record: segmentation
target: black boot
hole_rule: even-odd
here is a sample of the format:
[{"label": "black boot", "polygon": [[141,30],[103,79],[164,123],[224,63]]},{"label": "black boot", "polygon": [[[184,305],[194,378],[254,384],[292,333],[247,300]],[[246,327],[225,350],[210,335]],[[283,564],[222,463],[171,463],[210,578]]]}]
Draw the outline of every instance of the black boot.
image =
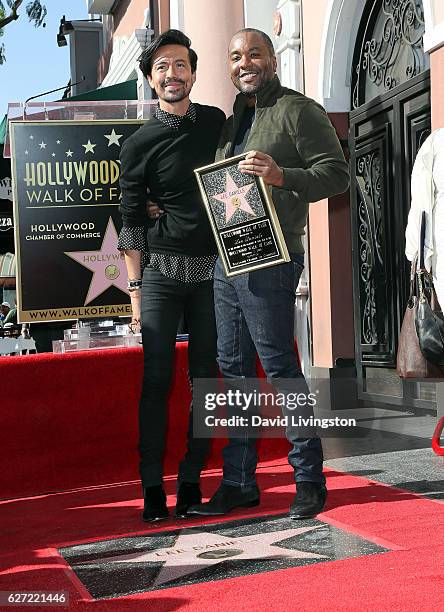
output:
[{"label": "black boot", "polygon": [[306,481],[296,483],[297,492],[291,506],[289,515],[291,519],[306,519],[314,517],[323,510],[326,502],[327,494],[327,490],[324,484]]},{"label": "black boot", "polygon": [[212,516],[223,515],[237,507],[253,507],[259,505],[260,501],[259,491],[257,485],[246,491],[240,487],[222,484],[217,490],[210,500],[206,503],[192,506],[188,509],[188,515],[192,515]]},{"label": "black boot", "polygon": [[177,498],[175,510],[175,518],[184,518],[188,516],[188,510],[190,506],[200,504],[202,500],[202,496],[199,484],[193,483],[182,482],[179,486],[177,493]]},{"label": "black boot", "polygon": [[168,511],[166,503],[166,496],[162,485],[157,485],[155,486],[147,487],[143,489],[144,501],[144,509],[142,518],[146,522],[153,522],[168,518]]}]

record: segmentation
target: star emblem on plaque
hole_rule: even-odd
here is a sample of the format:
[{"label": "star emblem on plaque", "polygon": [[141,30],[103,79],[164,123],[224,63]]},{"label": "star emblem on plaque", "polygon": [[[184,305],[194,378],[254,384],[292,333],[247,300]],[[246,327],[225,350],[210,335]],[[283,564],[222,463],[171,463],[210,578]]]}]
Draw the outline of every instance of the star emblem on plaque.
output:
[{"label": "star emblem on plaque", "polygon": [[224,221],[223,225],[228,225],[234,216],[238,213],[237,218],[240,220],[248,220],[248,216],[253,217],[257,216],[249,202],[246,196],[255,185],[252,183],[248,185],[238,186],[232,177],[228,170],[225,170],[225,177],[221,177],[225,181],[225,191],[214,195],[212,197],[223,205],[224,209],[223,221]]},{"label": "star emblem on plaque", "polygon": [[290,261],[288,252],[269,189],[261,178],[243,173],[238,168],[239,160],[246,158],[244,154],[194,170],[203,200],[212,227],[219,253],[227,275],[230,276]]}]

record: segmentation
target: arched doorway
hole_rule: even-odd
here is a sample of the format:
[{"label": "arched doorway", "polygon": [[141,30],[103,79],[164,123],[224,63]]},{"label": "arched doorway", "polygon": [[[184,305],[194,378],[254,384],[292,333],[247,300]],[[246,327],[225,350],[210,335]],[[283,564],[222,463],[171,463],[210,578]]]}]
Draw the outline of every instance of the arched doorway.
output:
[{"label": "arched doorway", "polygon": [[352,66],[351,85],[350,149],[352,217],[356,363],[362,398],[421,406],[429,405],[412,387],[401,382],[394,371],[399,331],[407,298],[408,268],[404,253],[404,234],[410,202],[410,176],[416,154],[425,137],[430,133],[430,83],[428,56],[423,52],[424,16],[422,0],[368,0],[363,11],[356,41]]}]

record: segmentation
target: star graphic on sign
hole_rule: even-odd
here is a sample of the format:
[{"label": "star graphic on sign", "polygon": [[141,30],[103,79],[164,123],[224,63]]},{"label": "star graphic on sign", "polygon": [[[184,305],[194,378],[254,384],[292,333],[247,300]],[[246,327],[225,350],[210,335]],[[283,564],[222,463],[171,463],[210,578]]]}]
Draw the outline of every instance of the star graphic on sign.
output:
[{"label": "star graphic on sign", "polygon": [[[72,157],[73,153],[71,150],[67,150],[69,151],[66,151],[66,156],[68,157]],[[84,144],[83,146],[85,146]]]},{"label": "star graphic on sign", "polygon": [[28,137],[32,140],[34,139],[34,136],[32,134]]},{"label": "star graphic on sign", "polygon": [[114,144],[118,146],[120,146],[120,142],[118,141],[124,136],[116,134],[115,130],[113,128],[111,133],[107,135],[103,135],[108,139],[108,147],[109,147]]},{"label": "star graphic on sign", "polygon": [[100,249],[96,251],[70,252],[65,252],[65,254],[89,270],[93,272],[93,274],[85,301],[85,306],[113,285],[127,294],[127,278],[124,257],[117,249],[118,236],[112,219],[110,216]]},{"label": "star graphic on sign", "polygon": [[57,139],[56,144],[60,144],[61,142],[62,141],[58,140]]},{"label": "star graphic on sign", "polygon": [[28,150],[25,150],[25,155],[28,155],[29,154]]},{"label": "star graphic on sign", "polygon": [[164,548],[109,557],[86,561],[87,564],[130,564],[152,562],[164,562],[151,587],[157,587],[221,563],[227,560],[308,559],[328,559],[327,556],[296,549],[283,548],[279,543],[295,536],[319,529],[322,525],[303,527],[238,537],[229,537],[208,532],[201,532],[191,529],[182,530],[175,542],[173,547]]},{"label": "star graphic on sign", "polygon": [[56,155],[54,152],[50,155],[53,157],[57,156]]},{"label": "star graphic on sign", "polygon": [[41,149],[45,149],[46,147],[46,143],[45,143],[42,141],[39,145],[39,146]]},{"label": "star graphic on sign", "polygon": [[85,154],[89,152],[93,154],[94,154],[94,147],[98,145],[95,144],[92,144],[90,140],[88,140],[88,143],[81,146],[85,147]]},{"label": "star graphic on sign", "polygon": [[253,184],[238,187],[227,169],[226,172],[226,191],[212,196],[215,199],[225,205],[225,209],[226,223],[228,223],[232,217],[238,210],[242,210],[253,216],[257,216],[254,212],[245,197],[253,186]]}]

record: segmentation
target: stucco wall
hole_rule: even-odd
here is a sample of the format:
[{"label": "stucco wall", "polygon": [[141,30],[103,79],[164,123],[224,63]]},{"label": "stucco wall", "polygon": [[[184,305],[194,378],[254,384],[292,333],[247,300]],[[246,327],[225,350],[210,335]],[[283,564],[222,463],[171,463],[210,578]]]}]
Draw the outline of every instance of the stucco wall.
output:
[{"label": "stucco wall", "polygon": [[317,0],[302,3],[303,21],[303,49],[305,81],[305,94],[319,101],[318,88],[321,45],[325,16],[328,4],[328,0]]},{"label": "stucco wall", "polygon": [[192,99],[201,103],[215,105],[221,108],[227,115],[231,113],[236,90],[229,79],[227,65],[227,48],[233,33],[242,28],[244,22],[243,1],[237,0],[184,0],[184,30],[191,39],[199,58],[198,63],[197,80],[192,92]]},{"label": "stucco wall", "polygon": [[436,25],[437,24],[443,22],[444,22],[444,4],[442,0],[434,0],[433,5],[434,20]]},{"label": "stucco wall", "polygon": [[116,45],[112,37],[118,37],[123,39],[131,36],[136,28],[140,28],[143,23],[145,10],[149,7],[149,0],[120,0],[115,9],[114,13],[110,15],[105,15],[103,20],[104,26],[104,50],[98,64],[98,82],[101,83],[105,77],[109,69],[111,54],[116,50],[121,50],[118,40]]},{"label": "stucco wall", "polygon": [[127,37],[133,34],[134,30],[141,27],[143,23],[145,9],[149,8],[149,0],[121,0],[121,1],[114,15],[115,30],[114,35],[120,37],[124,36]]},{"label": "stucco wall", "polygon": [[[350,221],[350,207],[348,193],[334,198],[310,204],[309,221],[310,294],[311,302],[312,356],[314,366],[324,368],[333,368],[337,357],[349,358],[354,356],[354,343]],[[324,57],[327,12],[331,5],[330,0],[316,0],[316,2],[303,2],[303,45],[305,94],[324,104],[324,93],[321,81],[321,68],[328,59]],[[333,65],[332,78],[341,80],[335,90],[335,115],[330,114],[331,119],[341,139],[346,140],[348,127],[349,95],[337,91],[341,88],[346,89],[346,67]],[[344,23],[348,20],[342,19],[343,32],[338,32],[339,36],[348,36]]]},{"label": "stucco wall", "polygon": [[430,57],[431,67],[431,95],[432,117],[432,128],[435,129],[444,127],[444,106],[443,102],[444,96],[444,46],[431,53]]}]

